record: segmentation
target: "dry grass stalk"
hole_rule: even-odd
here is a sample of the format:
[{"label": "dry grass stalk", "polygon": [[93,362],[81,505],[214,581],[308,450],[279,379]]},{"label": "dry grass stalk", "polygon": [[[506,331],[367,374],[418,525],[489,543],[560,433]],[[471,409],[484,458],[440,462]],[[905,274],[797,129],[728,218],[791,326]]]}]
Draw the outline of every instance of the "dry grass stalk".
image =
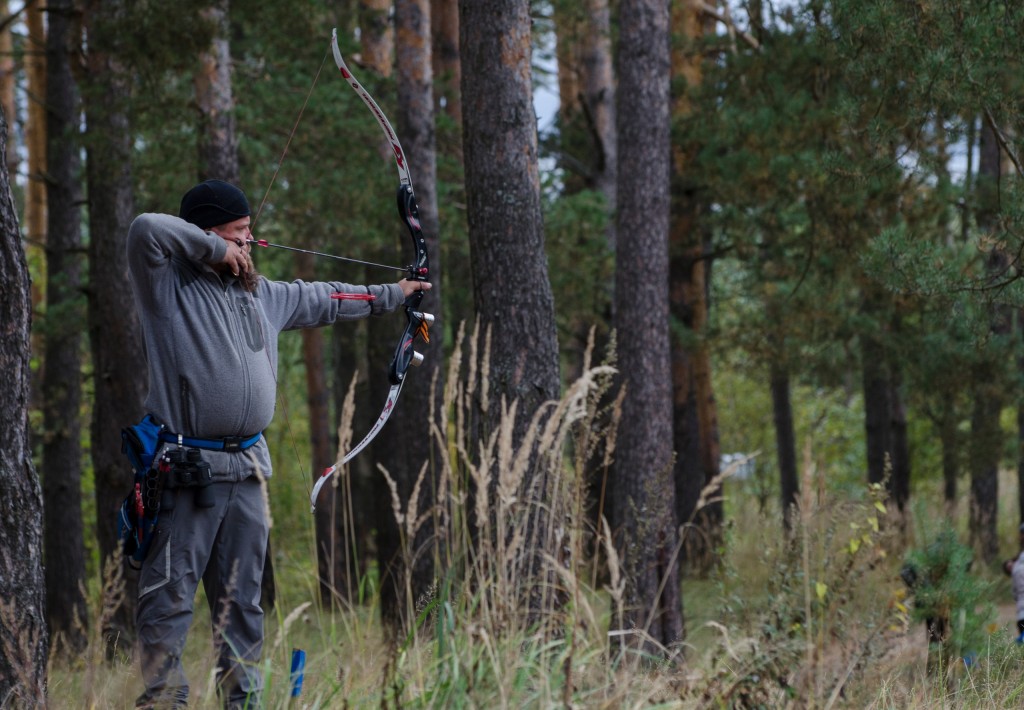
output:
[{"label": "dry grass stalk", "polygon": [[400,530],[403,526],[405,517],[401,509],[401,503],[397,485],[384,466],[378,463],[378,468],[384,477],[390,492],[391,504],[393,516]]},{"label": "dry grass stalk", "polygon": [[[330,484],[332,497],[335,502],[339,499],[338,489],[344,485],[341,497],[341,506],[331,504],[330,540],[325,541],[329,549],[328,569],[333,570],[337,569],[337,555],[342,555],[343,559],[348,560],[348,551],[354,549],[356,537],[351,478],[348,474],[348,466],[341,466],[340,462],[351,448],[354,431],[352,427],[355,415],[355,395],[360,373],[355,370],[346,391],[339,416],[337,431],[338,446],[335,459],[335,467]],[[351,574],[346,574],[344,581],[348,589],[338,589],[335,580],[330,581],[332,603],[344,609],[353,603],[354,592]],[[342,540],[336,540],[337,518],[340,509],[342,520]],[[315,472],[314,480],[323,472]]]},{"label": "dry grass stalk", "polygon": [[255,457],[254,453],[250,450],[245,452],[250,461],[254,465],[256,472],[256,476],[260,486],[261,499],[263,504],[264,516],[268,523],[268,530],[273,529],[273,518],[271,510],[267,480],[261,467]]},{"label": "dry grass stalk", "polygon": [[211,661],[208,666],[209,670],[205,692],[207,698],[216,698],[216,690],[221,670],[219,662],[224,645],[228,644],[230,649],[236,656],[240,655],[239,649],[234,648],[224,634],[228,624],[230,611],[237,585],[239,566],[239,560],[235,560],[221,599],[219,601],[219,610],[213,624],[212,637],[213,641]]},{"label": "dry grass stalk", "polygon": [[490,376],[489,378],[492,344],[492,327],[489,323],[485,330],[483,354],[481,360],[480,389],[480,410],[483,412],[488,412],[490,408],[490,399],[489,392]]},{"label": "dry grass stalk", "polygon": [[310,600],[299,605],[290,612],[285,618],[278,629],[273,643],[271,649],[271,654],[278,652],[283,646],[292,626],[305,612],[313,604]]},{"label": "dry grass stalk", "polygon": [[3,657],[13,676],[6,680],[9,684],[9,694],[5,697],[0,697],[0,707],[35,707],[37,702],[45,697],[41,686],[37,681],[34,666],[35,651],[41,639],[40,630],[28,628],[14,600],[0,599],[0,638]]},{"label": "dry grass stalk", "polygon": [[[355,371],[351,379],[342,404],[337,430],[338,446],[335,462],[337,466],[351,448],[353,435],[353,424],[355,413],[355,395],[359,372]],[[332,485],[337,487],[337,479],[340,474],[340,465],[335,472]]]},{"label": "dry grass stalk", "polygon": [[[616,547],[613,542],[611,532],[606,518],[602,515],[601,522],[605,552],[607,558],[610,581],[606,588],[612,599],[617,628],[623,626],[625,615],[625,602],[626,580],[622,573],[622,568]],[[625,639],[619,636],[618,641],[620,657],[625,652]]]},{"label": "dry grass stalk", "polygon": [[107,658],[112,658],[119,649],[119,639],[105,638],[115,615],[124,602],[126,591],[124,575],[124,560],[119,551],[115,550],[113,554],[105,560],[101,577],[102,587],[99,607],[87,647],[82,657],[89,659],[83,683],[84,695],[88,697],[94,697],[96,693],[97,673],[103,669]]}]

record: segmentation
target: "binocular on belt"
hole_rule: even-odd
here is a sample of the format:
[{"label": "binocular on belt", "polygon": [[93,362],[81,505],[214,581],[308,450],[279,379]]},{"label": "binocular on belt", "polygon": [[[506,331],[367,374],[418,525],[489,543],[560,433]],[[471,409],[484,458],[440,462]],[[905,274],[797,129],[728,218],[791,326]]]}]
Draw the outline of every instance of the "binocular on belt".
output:
[{"label": "binocular on belt", "polygon": [[195,488],[195,496],[194,503],[197,508],[209,508],[215,505],[213,493],[209,488],[212,478],[210,465],[202,459],[201,452],[198,448],[168,448],[162,455],[160,463],[164,479],[160,508],[166,511],[173,509],[174,497],[171,493],[176,488]]}]

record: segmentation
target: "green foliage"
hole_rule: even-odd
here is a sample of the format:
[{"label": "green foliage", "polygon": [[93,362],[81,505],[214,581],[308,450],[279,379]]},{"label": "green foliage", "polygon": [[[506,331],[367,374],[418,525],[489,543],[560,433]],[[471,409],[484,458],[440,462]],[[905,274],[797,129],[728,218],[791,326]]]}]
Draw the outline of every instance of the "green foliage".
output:
[{"label": "green foliage", "polygon": [[[797,451],[811,454],[810,462],[826,471],[830,490],[854,500],[862,498],[864,474],[863,407],[861,397],[839,388],[826,388],[797,384],[791,393]],[[767,504],[778,497],[779,477],[770,392],[764,383],[765,375],[757,364],[747,360],[734,360],[716,370],[714,381],[720,424],[720,439],[723,453],[741,453],[754,456],[754,476],[749,482],[736,483],[750,488],[764,509],[776,510]]]},{"label": "green foliage", "polygon": [[576,363],[585,346],[587,334],[591,326],[596,326],[599,337],[606,338],[612,327],[610,315],[614,278],[614,256],[606,238],[607,208],[602,194],[589,190],[584,190],[570,195],[564,195],[556,200],[548,200],[545,205],[545,237],[549,260],[549,276],[556,306],[556,323],[565,359]]},{"label": "green foliage", "polygon": [[984,652],[986,643],[986,630],[994,615],[991,600],[991,586],[971,572],[974,556],[970,548],[960,543],[954,530],[943,529],[927,545],[909,550],[901,575],[913,594],[912,615],[915,621],[932,624],[940,622],[948,635],[942,650],[953,658]]}]

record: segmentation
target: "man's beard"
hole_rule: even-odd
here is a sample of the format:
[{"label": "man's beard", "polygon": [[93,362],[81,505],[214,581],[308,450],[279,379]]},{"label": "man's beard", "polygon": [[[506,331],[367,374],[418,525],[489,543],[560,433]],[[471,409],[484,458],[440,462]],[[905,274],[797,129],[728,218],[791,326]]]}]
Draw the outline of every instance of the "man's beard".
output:
[{"label": "man's beard", "polygon": [[[254,293],[257,289],[261,276],[255,267],[250,254],[246,252],[247,269],[235,276],[239,283],[246,292]],[[216,266],[218,271],[224,274],[232,274],[229,266],[223,263]]]},{"label": "man's beard", "polygon": [[258,271],[256,270],[250,254],[246,253],[247,270],[239,274],[238,279],[244,290],[250,293],[254,293],[257,289],[259,281],[261,277]]}]

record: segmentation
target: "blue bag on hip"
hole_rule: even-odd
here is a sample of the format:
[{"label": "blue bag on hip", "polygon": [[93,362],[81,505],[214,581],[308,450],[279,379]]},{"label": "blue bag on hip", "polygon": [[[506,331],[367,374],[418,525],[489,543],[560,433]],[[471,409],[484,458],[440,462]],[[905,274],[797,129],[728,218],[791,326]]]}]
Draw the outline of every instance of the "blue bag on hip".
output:
[{"label": "blue bag on hip", "polygon": [[132,566],[138,569],[146,556],[159,515],[159,473],[154,462],[155,455],[161,444],[159,434],[164,427],[155,420],[152,415],[147,414],[140,422],[122,429],[122,451],[129,460],[133,473],[132,488],[120,507],[117,516],[117,536],[123,552]]}]

